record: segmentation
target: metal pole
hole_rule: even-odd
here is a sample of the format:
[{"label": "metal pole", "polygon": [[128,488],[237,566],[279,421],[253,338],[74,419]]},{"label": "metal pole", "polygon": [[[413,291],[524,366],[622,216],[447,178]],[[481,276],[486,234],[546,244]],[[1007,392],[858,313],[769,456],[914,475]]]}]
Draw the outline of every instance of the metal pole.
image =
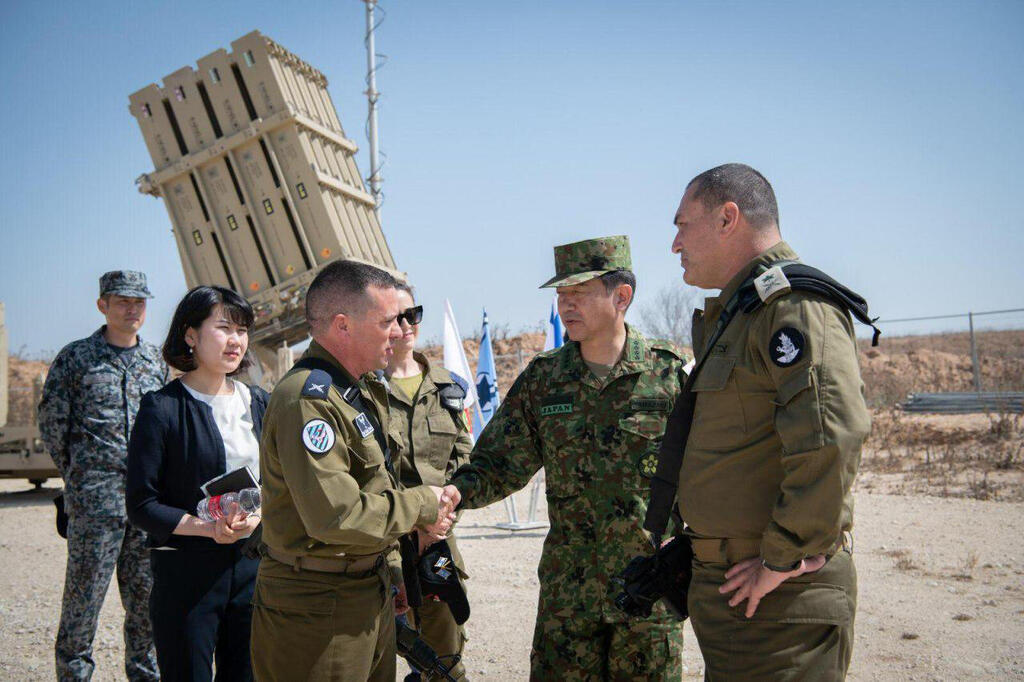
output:
[{"label": "metal pole", "polygon": [[970,345],[972,362],[974,385],[975,391],[981,393],[980,369],[977,348],[973,322],[973,312],[968,312],[970,336]]},{"label": "metal pole", "polygon": [[377,103],[379,96],[375,83],[376,62],[374,32],[374,10],[377,0],[363,0],[366,5],[366,21],[367,77],[367,89],[365,93],[368,99],[368,129],[370,157],[370,172],[369,181],[372,195],[375,202],[375,212],[379,222],[380,218],[381,190],[381,182],[379,162],[378,137]]}]

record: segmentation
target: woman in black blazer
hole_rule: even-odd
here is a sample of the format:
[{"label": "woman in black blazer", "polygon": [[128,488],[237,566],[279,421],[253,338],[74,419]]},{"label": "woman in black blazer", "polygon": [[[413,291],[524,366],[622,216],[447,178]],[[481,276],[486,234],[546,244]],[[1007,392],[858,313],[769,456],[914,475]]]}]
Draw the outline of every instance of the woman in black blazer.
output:
[{"label": "woman in black blazer", "polygon": [[162,351],[167,363],[185,373],[161,389],[144,395],[129,442],[126,499],[128,520],[148,533],[153,584],[150,599],[150,614],[162,680],[211,680],[214,658],[218,680],[252,680],[249,643],[252,596],[258,562],[241,554],[244,541],[259,524],[258,512],[247,516],[235,509],[215,522],[203,521],[194,514],[203,495],[200,485],[219,475],[246,465],[257,476],[259,471],[259,438],[268,396],[264,390],[230,378],[246,367],[247,331],[253,321],[253,309],[242,297],[227,288],[202,286],[189,291],[178,306]]}]

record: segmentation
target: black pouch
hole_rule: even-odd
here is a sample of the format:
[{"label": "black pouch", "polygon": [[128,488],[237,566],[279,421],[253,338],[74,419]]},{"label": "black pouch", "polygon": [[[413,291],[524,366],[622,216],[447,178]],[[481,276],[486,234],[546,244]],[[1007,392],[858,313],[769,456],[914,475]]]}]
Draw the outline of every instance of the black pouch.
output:
[{"label": "black pouch", "polygon": [[53,502],[56,509],[56,529],[59,536],[67,540],[68,516],[66,512],[63,492],[53,498]]}]

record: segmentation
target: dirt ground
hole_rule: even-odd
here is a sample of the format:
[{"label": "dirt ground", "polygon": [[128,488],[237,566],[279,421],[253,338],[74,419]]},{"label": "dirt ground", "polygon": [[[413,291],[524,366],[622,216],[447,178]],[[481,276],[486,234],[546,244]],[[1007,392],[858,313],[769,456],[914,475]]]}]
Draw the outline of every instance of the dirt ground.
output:
[{"label": "dirt ground", "polygon": [[[1024,503],[879,493],[861,490],[857,494],[855,546],[860,592],[855,650],[850,680],[967,680],[1024,679]],[[53,480],[38,492],[22,481],[0,481],[0,670],[0,679],[19,680],[53,679],[53,649],[62,589],[65,554],[64,542],[54,533],[52,498],[59,484]],[[460,543],[473,576],[469,584],[472,612],[466,658],[472,680],[525,680],[538,586],[536,568],[545,529],[514,533],[493,527],[505,519],[505,507],[501,504],[465,513],[459,528]],[[95,645],[96,680],[122,680],[121,607],[115,590],[108,592]],[[692,632],[686,625],[685,679],[701,679],[704,669]],[[525,515],[527,491],[515,496],[521,517]],[[547,514],[542,500],[538,516]]]}]

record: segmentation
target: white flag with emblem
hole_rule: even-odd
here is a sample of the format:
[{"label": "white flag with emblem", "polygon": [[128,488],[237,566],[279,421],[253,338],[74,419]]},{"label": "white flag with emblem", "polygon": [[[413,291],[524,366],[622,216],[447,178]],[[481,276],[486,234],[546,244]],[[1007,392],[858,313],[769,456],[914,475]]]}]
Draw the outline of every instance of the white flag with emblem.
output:
[{"label": "white flag with emblem", "polygon": [[[473,380],[475,374],[471,373],[469,366],[450,302],[446,298],[443,332],[443,366],[450,371],[460,376],[468,385],[466,389],[467,393],[464,402],[465,408],[475,413],[478,409],[478,401]],[[468,422],[472,424],[472,419]]]}]

